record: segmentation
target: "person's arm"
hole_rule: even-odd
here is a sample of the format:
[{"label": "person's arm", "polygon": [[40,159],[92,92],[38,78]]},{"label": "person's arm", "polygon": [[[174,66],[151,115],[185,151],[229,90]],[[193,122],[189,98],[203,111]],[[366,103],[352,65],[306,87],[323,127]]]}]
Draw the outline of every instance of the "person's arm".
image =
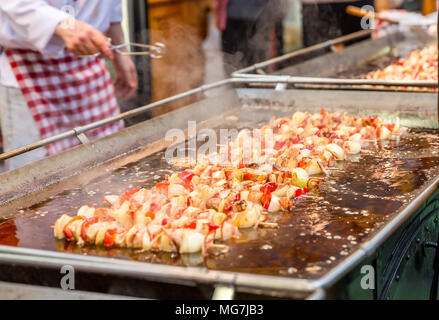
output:
[{"label": "person's arm", "polygon": [[[116,53],[114,55],[113,64],[116,74],[116,76],[114,84],[117,95],[126,99],[130,98],[138,89],[138,78],[136,69],[132,60],[130,56],[123,55]],[[111,38],[114,45],[125,43],[123,31],[120,23],[112,23],[106,35]]]},{"label": "person's arm", "polygon": [[214,8],[213,8],[215,20],[216,27],[221,31],[225,30],[227,26],[227,8],[229,0],[214,0]]},{"label": "person's arm", "polygon": [[55,30],[55,35],[63,39],[64,42],[67,49],[72,53],[79,56],[84,55],[91,55],[100,52],[105,56],[112,60],[114,56],[107,39],[104,34],[92,26],[86,23],[78,21],[72,18],[68,18],[68,19],[60,23]]},{"label": "person's arm", "polygon": [[[127,99],[131,97],[138,89],[138,79],[137,72],[131,57],[115,53],[114,55],[113,64],[116,75],[114,83],[117,96]],[[112,40],[112,44],[115,45],[126,43],[121,25],[122,15],[122,0],[112,0],[110,1],[112,8],[110,19],[111,24],[109,29],[106,34]],[[120,50],[126,50],[125,48]]]},{"label": "person's arm", "polygon": [[93,54],[97,52],[101,52],[108,57],[112,59],[112,53],[105,37],[102,33],[91,26],[87,24],[77,21],[67,13],[50,5],[46,1],[40,0],[0,0],[0,9],[7,21],[10,27],[9,32],[4,32],[0,35],[0,39],[3,46],[14,48],[23,48],[35,50],[43,53],[50,54],[47,49],[52,43],[58,50],[62,50],[65,46],[68,50],[77,55],[88,54]]},{"label": "person's arm", "polygon": [[4,0],[0,0],[0,11],[8,25],[3,31],[0,36],[2,45],[6,47],[16,48],[19,47],[39,51],[44,53],[47,46],[53,39],[55,30],[60,22],[68,18],[68,14],[49,5],[44,0],[22,0],[18,1]]}]

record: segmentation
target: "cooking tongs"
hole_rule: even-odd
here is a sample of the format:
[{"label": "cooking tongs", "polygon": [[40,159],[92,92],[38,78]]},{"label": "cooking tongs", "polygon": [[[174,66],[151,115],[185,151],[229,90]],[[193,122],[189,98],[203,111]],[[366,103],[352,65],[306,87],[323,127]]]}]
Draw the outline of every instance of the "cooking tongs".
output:
[{"label": "cooking tongs", "polygon": [[[110,45],[110,49],[116,52],[121,55],[126,55],[137,56],[148,55],[152,58],[156,58],[158,59],[163,57],[167,52],[167,48],[163,43],[157,42],[151,45],[146,44],[132,43],[125,43],[117,45],[111,45],[111,40],[109,37],[108,41]],[[81,57],[87,58],[90,57],[98,57],[103,53],[99,52],[91,55],[82,55]],[[145,49],[149,50],[136,51],[130,50],[135,47]],[[129,48],[128,51],[121,50],[125,48]]]}]

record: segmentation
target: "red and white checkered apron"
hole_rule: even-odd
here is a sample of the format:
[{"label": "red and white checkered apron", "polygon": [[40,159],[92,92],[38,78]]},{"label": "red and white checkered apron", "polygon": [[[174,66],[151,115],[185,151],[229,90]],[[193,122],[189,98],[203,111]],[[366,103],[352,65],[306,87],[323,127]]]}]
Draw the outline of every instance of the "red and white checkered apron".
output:
[{"label": "red and white checkered apron", "polygon": [[[76,127],[81,126],[119,114],[119,110],[111,77],[105,65],[105,61],[99,58],[80,58],[67,52],[60,58],[51,58],[35,51],[16,49],[7,49],[5,51],[20,88],[22,92],[43,139],[68,131]],[[91,139],[99,138],[118,131],[124,127],[123,122],[119,121],[90,131],[85,134]],[[74,137],[56,142],[47,146],[50,156],[79,144],[78,138]]]}]

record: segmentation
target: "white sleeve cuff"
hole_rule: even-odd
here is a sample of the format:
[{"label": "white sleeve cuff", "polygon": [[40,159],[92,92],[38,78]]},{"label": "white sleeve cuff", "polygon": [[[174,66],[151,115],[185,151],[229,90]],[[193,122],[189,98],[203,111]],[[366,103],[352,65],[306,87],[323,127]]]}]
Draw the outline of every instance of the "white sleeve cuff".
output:
[{"label": "white sleeve cuff", "polygon": [[51,6],[48,6],[35,11],[34,18],[30,21],[30,25],[27,37],[29,42],[39,51],[44,54],[53,54],[64,48],[64,41],[54,34],[59,24],[71,16],[67,13]]},{"label": "white sleeve cuff", "polygon": [[122,0],[113,0],[113,8],[110,20],[110,23],[120,23],[122,20]]}]

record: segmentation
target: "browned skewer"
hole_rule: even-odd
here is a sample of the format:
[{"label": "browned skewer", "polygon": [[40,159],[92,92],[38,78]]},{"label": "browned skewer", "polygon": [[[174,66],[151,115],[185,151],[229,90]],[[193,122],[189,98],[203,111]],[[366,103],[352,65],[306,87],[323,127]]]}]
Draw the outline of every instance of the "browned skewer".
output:
[{"label": "browned skewer", "polygon": [[227,245],[223,244],[219,244],[211,243],[213,244],[209,244],[208,247],[209,248],[223,250],[227,250],[230,248]]},{"label": "browned skewer", "polygon": [[191,167],[195,166],[196,162],[195,160],[188,158],[181,158],[173,161],[173,165],[179,167],[191,168]]},{"label": "browned skewer", "polygon": [[214,255],[214,256],[218,256],[227,252],[228,250],[229,252],[229,246],[222,244],[217,244],[213,243],[207,245],[206,249],[208,253]]},{"label": "browned skewer", "polygon": [[277,228],[279,227],[278,223],[262,222],[257,225],[263,228]]},{"label": "browned skewer", "polygon": [[[213,243],[211,244],[207,244],[206,247],[207,250],[211,249],[216,250],[220,253],[224,252],[229,250],[229,246],[228,246],[224,244],[217,244]],[[150,251],[153,252],[153,251],[146,249],[139,249],[134,252],[138,254]]]}]

